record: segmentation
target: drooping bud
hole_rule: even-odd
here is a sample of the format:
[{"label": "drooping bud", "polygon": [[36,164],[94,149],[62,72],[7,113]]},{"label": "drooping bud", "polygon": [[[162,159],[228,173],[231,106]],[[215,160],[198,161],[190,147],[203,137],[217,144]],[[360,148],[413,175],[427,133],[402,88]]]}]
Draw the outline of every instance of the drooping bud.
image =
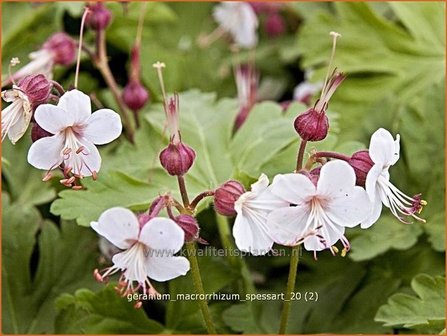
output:
[{"label": "drooping bud", "polygon": [[185,174],[190,169],[194,162],[196,155],[195,151],[187,145],[181,142],[177,144],[171,142],[160,154],[159,158],[162,165],[170,175],[175,176],[181,176]]},{"label": "drooping bud", "polygon": [[185,242],[196,240],[199,238],[199,226],[197,221],[193,216],[186,214],[182,214],[174,218],[175,222],[182,228],[185,234]]},{"label": "drooping bud", "polygon": [[30,75],[25,77],[18,82],[17,87],[26,94],[34,110],[38,105],[48,102],[50,95],[53,85],[47,79],[43,74],[39,74],[37,75]]},{"label": "drooping bud", "polygon": [[316,108],[309,108],[306,112],[300,115],[295,119],[294,123],[294,127],[296,131],[300,136],[303,140],[310,141],[319,141],[323,140],[327,136],[329,128],[329,121],[327,116],[325,112],[319,112],[314,109]]},{"label": "drooping bud", "polygon": [[146,103],[149,99],[149,93],[142,84],[138,81],[131,80],[128,84],[124,87],[122,95],[123,100],[127,107],[133,111],[136,112],[142,108]]},{"label": "drooping bud", "polygon": [[86,23],[89,28],[95,30],[102,30],[106,29],[110,22],[112,17],[111,12],[100,2],[95,3],[97,4],[92,4],[88,6],[90,12],[86,19]]},{"label": "drooping bud", "polygon": [[217,212],[222,215],[227,216],[235,216],[236,212],[234,206],[235,202],[238,200],[241,195],[245,193],[245,190],[242,184],[237,181],[233,180],[229,180],[222,185],[216,189],[214,196],[214,207]]},{"label": "drooping bud", "polygon": [[286,30],[286,26],[283,18],[278,13],[274,13],[269,15],[268,15],[265,22],[265,30],[268,36],[272,38],[275,38],[282,35],[285,31]]},{"label": "drooping bud", "polygon": [[31,130],[31,138],[33,143],[38,140],[45,137],[52,136],[53,136],[53,134],[48,132],[42,128],[36,123],[34,123]]},{"label": "drooping bud", "polygon": [[354,153],[351,157],[348,162],[354,170],[356,175],[356,184],[360,186],[365,186],[366,179],[367,175],[370,170],[374,165],[374,163],[370,157],[368,150],[362,150]]},{"label": "drooping bud", "polygon": [[76,57],[76,43],[67,33],[59,32],[52,35],[44,44],[42,48],[50,51],[53,55],[53,60],[55,64],[65,65],[69,65],[73,63]]}]

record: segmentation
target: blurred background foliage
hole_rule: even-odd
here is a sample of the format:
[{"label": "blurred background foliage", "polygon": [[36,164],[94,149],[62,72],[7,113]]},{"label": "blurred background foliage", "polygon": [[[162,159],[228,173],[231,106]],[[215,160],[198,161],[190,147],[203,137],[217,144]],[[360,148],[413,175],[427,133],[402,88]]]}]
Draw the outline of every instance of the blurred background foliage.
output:
[{"label": "blurred background foliage", "polygon": [[[232,54],[223,39],[204,50],[196,45],[198,34],[211,32],[215,27],[211,14],[214,3],[152,3],[148,5],[142,41],[142,80],[151,91],[152,101],[140,115],[141,123],[134,146],[123,139],[101,150],[104,164],[98,181],[85,180],[86,191],[63,190],[57,181],[41,183],[41,173],[27,164],[25,157],[31,141],[27,135],[14,147],[6,140],[2,147],[2,315],[3,333],[205,333],[196,302],[148,301],[140,311],[114,293],[113,285],[104,288],[93,281],[92,270],[107,263],[99,253],[96,236],[87,227],[103,210],[116,205],[144,211],[159,192],[175,189],[175,182],[164,173],[157,160],[158,151],[166,141],[158,80],[151,64],[159,60],[166,62],[165,80],[168,90],[181,92],[182,133],[186,142],[196,148],[198,159],[187,181],[191,194],[214,187],[232,177],[241,179],[248,186],[262,171],[270,175],[293,170],[297,140],[292,127],[293,118],[306,107],[294,102],[284,114],[276,102],[262,102],[255,106],[247,122],[235,136],[231,135],[232,123],[238,110],[232,64],[250,58],[250,53]],[[289,331],[294,333],[440,333],[445,328],[445,114],[445,4],[440,2],[311,3],[298,2],[284,4],[280,12],[287,24],[287,34],[271,39],[260,29],[260,42],[255,54],[256,64],[261,74],[261,90],[264,100],[284,101],[292,99],[293,89],[308,73],[312,82],[322,81],[330,48],[329,30],[341,33],[335,63],[348,77],[331,101],[332,133],[318,148],[334,149],[348,153],[367,146],[371,133],[381,126],[401,135],[402,160],[390,171],[393,183],[409,194],[422,193],[428,204],[423,213],[428,223],[401,224],[384,209],[381,220],[369,230],[350,230],[352,250],[344,259],[323,251],[315,262],[311,253],[304,252],[300,264],[296,290],[319,292],[318,302],[294,301]],[[62,30],[77,38],[84,3],[61,2],[44,4],[2,2],[2,73],[6,74],[10,58],[18,57],[25,63],[30,52],[37,49],[54,32]],[[220,333],[276,333],[281,305],[279,301],[250,302],[216,301],[209,304]],[[114,19],[106,34],[110,64],[120,85],[127,82],[128,54],[134,40],[141,3],[107,3]],[[222,257],[204,257],[199,259],[206,292],[242,292],[241,283],[248,277],[234,262]],[[245,257],[258,293],[279,293],[284,290],[288,268],[288,257]],[[86,57],[81,63],[80,90],[95,94],[103,104],[113,108],[115,104],[100,75]],[[220,247],[214,213],[208,203],[200,208],[201,235],[215,247]],[[189,275],[164,284],[155,284],[159,291],[173,294],[193,292]],[[55,78],[67,88],[73,84],[74,67],[56,69]],[[93,34],[87,31],[86,44],[94,43]]]}]

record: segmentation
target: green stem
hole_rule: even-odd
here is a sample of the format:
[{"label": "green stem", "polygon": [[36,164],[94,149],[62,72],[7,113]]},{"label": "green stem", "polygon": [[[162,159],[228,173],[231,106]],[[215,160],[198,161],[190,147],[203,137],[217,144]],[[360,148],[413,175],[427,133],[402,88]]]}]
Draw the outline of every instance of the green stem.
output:
[{"label": "green stem", "polygon": [[231,265],[239,269],[241,273],[243,282],[243,293],[255,293],[256,291],[252,280],[250,272],[243,258],[234,254],[236,247],[231,237],[231,233],[227,217],[222,216],[216,213],[216,217],[218,229],[221,241],[226,253],[228,259],[230,264]]},{"label": "green stem", "polygon": [[296,277],[299,260],[300,245],[298,245],[293,247],[291,251],[292,253],[290,264],[288,279],[283,308],[281,315],[279,334],[285,334],[287,328],[291,306],[292,300],[291,302],[292,293],[295,289]]},{"label": "green stem", "polygon": [[181,196],[184,208],[187,209],[189,209],[190,205],[189,199],[186,187],[185,180],[183,176],[177,176],[178,183],[179,189]]},{"label": "green stem", "polygon": [[205,298],[205,294],[200,273],[198,262],[196,254],[196,247],[194,242],[187,242],[186,245],[188,258],[190,262],[191,266],[191,272],[196,293],[203,298],[199,298],[198,303],[202,313],[207,330],[208,334],[217,334],[216,330],[213,324],[207,301]]}]

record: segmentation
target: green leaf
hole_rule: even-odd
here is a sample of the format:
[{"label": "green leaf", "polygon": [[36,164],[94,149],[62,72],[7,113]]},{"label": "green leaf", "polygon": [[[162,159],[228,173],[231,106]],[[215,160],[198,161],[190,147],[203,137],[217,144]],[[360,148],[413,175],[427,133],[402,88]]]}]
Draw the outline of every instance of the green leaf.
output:
[{"label": "green leaf", "polygon": [[376,321],[382,322],[387,326],[402,327],[412,329],[416,328],[420,331],[430,331],[435,330],[439,333],[445,325],[445,277],[431,277],[425,274],[420,274],[413,279],[411,286],[416,295],[412,295],[400,293],[394,295],[389,298],[388,303],[380,308],[375,318]]},{"label": "green leaf", "polygon": [[[43,221],[36,209],[18,204],[13,204],[4,208],[3,217],[3,254],[5,258],[3,265],[3,314],[4,318],[3,331],[7,333],[52,333],[55,315],[54,302],[55,298],[62,293],[73,291],[81,286],[93,288],[97,285],[91,274],[97,256],[95,247],[96,236],[88,230],[77,227],[74,223],[62,223],[61,229],[48,220]],[[36,239],[39,252],[37,266],[35,273],[30,269],[32,251],[36,248]],[[40,228],[40,236],[35,237]]]},{"label": "green leaf", "polygon": [[[420,225],[418,223],[410,224],[404,224],[397,220],[394,216],[388,215],[382,215],[378,222],[368,229],[367,230],[357,229],[354,237],[351,242],[352,249],[349,255],[352,260],[359,261],[368,260],[391,249],[404,250],[409,248],[416,244],[418,238],[423,232]],[[389,211],[385,206],[382,211]]]},{"label": "green leaf", "polygon": [[66,334],[154,334],[163,332],[164,328],[161,324],[148,318],[142,309],[135,309],[133,304],[125,298],[118,296],[112,285],[109,286],[95,293],[86,289],[78,289],[74,295],[65,294],[59,297],[56,302],[58,312],[55,325],[55,333]]},{"label": "green leaf", "polygon": [[[166,314],[166,327],[177,332],[184,332],[203,333],[206,331],[203,322],[203,318],[199,311],[198,302],[192,300],[182,299],[177,295],[190,294],[195,293],[192,281],[191,271],[186,276],[177,278],[169,282],[169,292],[171,296],[171,301],[168,302]],[[217,293],[230,283],[235,280],[237,275],[233,269],[222,258],[212,257],[209,256],[217,252],[202,250],[202,252],[207,252],[206,255],[200,255],[200,249],[198,255],[199,265],[205,292],[209,294],[213,293]],[[214,306],[211,302],[210,307]],[[174,297],[176,300],[172,300]]]},{"label": "green leaf", "polygon": [[223,315],[223,318],[226,324],[230,326],[233,330],[247,334],[264,334],[268,332],[262,325],[262,321],[264,316],[262,316],[263,309],[262,308],[262,304],[256,303],[244,303],[235,305],[225,311]]},{"label": "green leaf", "polygon": [[[351,134],[359,134],[360,127],[358,121],[366,116],[372,103],[379,101],[393,92],[393,100],[406,103],[429,89],[433,84],[443,82],[445,63],[445,21],[443,4],[438,2],[396,4],[392,6],[397,17],[404,23],[406,28],[377,12],[370,4],[362,2],[340,2],[334,4],[336,15],[322,12],[310,18],[299,31],[299,40],[303,56],[302,64],[305,69],[316,67],[320,69],[315,75],[321,79],[326,71],[326,62],[329,55],[331,40],[327,33],[335,29],[342,35],[338,43],[335,63],[340,70],[347,72],[349,76],[331,100],[331,105],[335,110],[344,111],[341,115],[343,128]],[[383,110],[380,115],[385,114]],[[415,22],[414,17],[418,18]]]},{"label": "green leaf", "polygon": [[6,181],[6,187],[10,194],[13,201],[23,204],[38,205],[46,203],[54,199],[56,195],[56,193],[51,183],[44,183],[42,180],[43,172],[31,166],[27,161],[27,156],[28,150],[31,145],[31,141],[29,131],[13,146],[7,139],[2,145],[2,155],[9,162],[3,165],[2,173]]},{"label": "green leaf", "polygon": [[89,226],[91,221],[97,220],[102,212],[114,206],[120,206],[130,208],[136,211],[146,211],[149,205],[158,195],[166,192],[173,188],[176,181],[171,179],[173,184],[166,184],[166,174],[160,170],[154,170],[153,175],[153,182],[149,183],[135,179],[125,174],[117,172],[100,174],[97,180],[86,179],[83,183],[86,189],[84,190],[65,190],[59,193],[59,198],[52,203],[51,208],[51,212],[56,215],[60,215],[63,219],[75,219],[79,225],[85,226]]}]

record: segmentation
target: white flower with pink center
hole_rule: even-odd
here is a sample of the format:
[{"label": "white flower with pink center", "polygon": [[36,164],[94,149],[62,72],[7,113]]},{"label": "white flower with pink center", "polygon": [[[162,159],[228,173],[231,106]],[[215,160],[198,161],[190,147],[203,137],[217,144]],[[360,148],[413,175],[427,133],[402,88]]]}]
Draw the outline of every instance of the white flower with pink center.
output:
[{"label": "white flower with pink center", "polygon": [[33,143],[28,152],[28,162],[36,168],[50,171],[62,165],[65,172],[69,172],[78,177],[91,176],[95,177],[101,166],[101,157],[95,145],[106,144],[118,138],[122,130],[121,117],[115,112],[109,109],[100,109],[92,114],[90,98],[79,90],[71,90],[61,97],[57,106],[46,104],[41,105],[36,109],[34,117],[38,125],[46,131],[55,135],[42,138]]},{"label": "white flower with pink center", "polygon": [[366,220],[362,222],[361,228],[368,228],[376,222],[381,214],[382,204],[389,208],[394,216],[403,222],[408,223],[403,217],[410,216],[420,221],[425,221],[418,216],[426,202],[418,195],[411,197],[405,194],[396,187],[390,181],[389,168],[395,164],[399,159],[400,155],[400,136],[397,135],[395,141],[390,132],[380,127],[371,137],[369,149],[369,155],[374,164],[367,174],[365,186],[368,195],[373,205],[372,211],[370,215]]},{"label": "white flower with pink center", "polygon": [[277,175],[274,179],[272,185],[272,193],[290,204],[290,206],[274,210],[269,214],[267,222],[270,234],[276,243],[288,246],[293,246],[302,242],[304,236],[304,247],[310,251],[318,251],[328,248],[334,253],[333,245],[340,239],[345,250],[349,250],[350,246],[348,241],[344,234],[346,227],[353,227],[361,223],[369,215],[371,208],[371,204],[364,189],[355,185],[356,178],[353,168],[343,161],[334,161],[326,164],[322,167],[317,185],[313,184],[309,178],[302,174],[293,174]]},{"label": "white flower with pink center", "polygon": [[99,234],[123,251],[114,255],[112,259],[113,265],[100,273],[97,269],[94,274],[99,281],[104,281],[111,275],[117,272],[122,272],[119,282],[120,293],[124,295],[134,292],[140,289],[145,293],[151,293],[155,292],[148,278],[161,282],[170,280],[187,273],[190,268],[189,261],[184,257],[173,255],[179,252],[184,243],[184,231],[171,219],[158,217],[152,218],[140,226],[137,216],[128,209],[116,207],[104,211],[99,218],[98,222],[92,222],[91,227]]},{"label": "white flower with pink center", "polygon": [[233,234],[237,247],[242,251],[251,253],[254,255],[264,255],[270,251],[274,242],[270,235],[267,225],[267,217],[271,211],[279,207],[283,207],[289,204],[273,194],[269,185],[269,181],[267,176],[262,174],[256,183],[251,185],[251,191],[242,194],[235,203],[234,208],[237,214],[233,228]]}]

